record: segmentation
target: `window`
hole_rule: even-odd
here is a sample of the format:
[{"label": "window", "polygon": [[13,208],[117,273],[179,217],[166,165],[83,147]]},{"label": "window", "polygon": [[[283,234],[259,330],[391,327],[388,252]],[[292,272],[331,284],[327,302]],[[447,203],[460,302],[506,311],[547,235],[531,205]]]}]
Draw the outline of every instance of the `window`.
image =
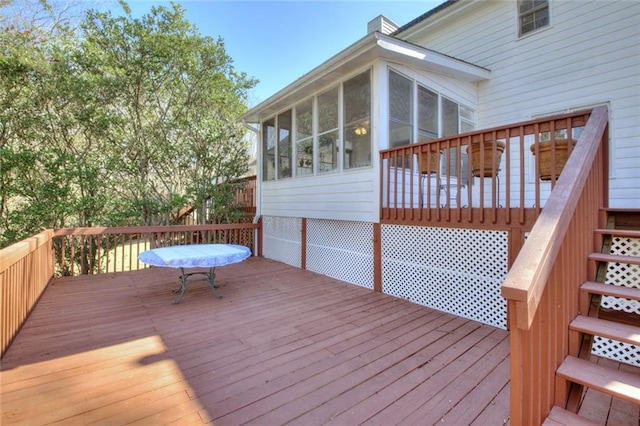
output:
[{"label": "window", "polygon": [[370,72],[368,71],[345,82],[343,88],[344,110],[344,155],[343,159],[344,169],[367,166],[371,166],[371,95]]},{"label": "window", "polygon": [[277,119],[278,137],[278,166],[277,177],[278,179],[290,177],[292,176],[292,169],[291,124],[291,120],[292,114],[290,110],[282,114],[278,115]]},{"label": "window", "polygon": [[412,143],[413,125],[413,81],[390,69],[389,76],[389,146],[392,147]]},{"label": "window", "polygon": [[263,160],[263,180],[275,180],[275,154],[276,156],[275,147],[275,119],[272,118],[262,123],[262,134]]},{"label": "window", "polygon": [[334,170],[338,168],[337,154],[338,148],[338,86],[318,96],[318,128],[319,150],[319,172],[326,172]]},{"label": "window", "polygon": [[[474,111],[455,102],[422,85],[421,84],[390,69],[389,74],[389,148],[417,141],[430,140],[442,137],[468,132],[474,130]],[[414,93],[417,93],[417,110],[415,114],[413,105]]]},{"label": "window", "polygon": [[519,35],[522,36],[529,33],[549,25],[549,4],[548,0],[518,0]]},{"label": "window", "polygon": [[295,109],[296,125],[296,157],[297,161],[296,176],[302,176],[313,174],[313,99],[310,99],[297,105]]},{"label": "window", "polygon": [[[447,98],[413,80],[402,75],[390,68],[389,73],[389,148],[409,143],[415,140],[419,142],[469,132],[474,130],[474,111]],[[462,179],[466,181],[466,167],[467,155],[464,148],[452,147],[448,152],[444,152],[441,168],[441,173],[456,177],[461,164],[460,174]],[[399,167],[411,160],[399,158],[392,163]],[[416,115],[413,114],[413,93],[416,93]]]},{"label": "window", "polygon": [[430,140],[438,138],[438,95],[425,87],[418,85],[418,141],[426,140]]},{"label": "window", "polygon": [[459,132],[459,117],[458,104],[446,98],[442,98],[442,106],[441,127],[442,131],[441,133],[442,137],[458,134]]},{"label": "window", "polygon": [[264,181],[300,176],[306,176],[343,169],[371,166],[372,162],[371,132],[372,128],[371,103],[371,70],[369,69],[323,92],[297,104],[292,108],[262,122],[262,153],[263,161],[262,172]]}]

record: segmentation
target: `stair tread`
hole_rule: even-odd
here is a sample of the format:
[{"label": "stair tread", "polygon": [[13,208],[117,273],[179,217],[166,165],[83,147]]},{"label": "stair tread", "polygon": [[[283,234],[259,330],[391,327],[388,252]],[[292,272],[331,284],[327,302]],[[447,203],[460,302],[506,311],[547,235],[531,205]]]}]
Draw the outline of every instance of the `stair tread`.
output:
[{"label": "stair tread", "polygon": [[610,235],[619,237],[640,238],[640,230],[619,229],[603,228],[601,229],[596,229],[594,232],[598,234]]},{"label": "stair tread", "polygon": [[640,346],[640,328],[633,326],[596,318],[580,315],[573,320],[570,326],[572,330],[595,335],[634,345]]},{"label": "stair tread", "polygon": [[601,283],[589,281],[582,284],[581,289],[590,293],[605,295],[624,298],[632,300],[640,300],[640,289]]},{"label": "stair tread", "polygon": [[588,255],[589,260],[599,261],[611,263],[616,263],[629,264],[640,265],[640,256],[630,256],[618,255],[602,253],[592,253]]},{"label": "stair tread", "polygon": [[580,416],[577,414],[560,407],[554,406],[548,416],[542,425],[544,426],[596,426],[600,424]]},{"label": "stair tread", "polygon": [[557,374],[567,380],[624,400],[631,402],[635,404],[640,404],[640,376],[632,373],[617,370],[599,365],[576,357],[568,356],[558,368]]}]

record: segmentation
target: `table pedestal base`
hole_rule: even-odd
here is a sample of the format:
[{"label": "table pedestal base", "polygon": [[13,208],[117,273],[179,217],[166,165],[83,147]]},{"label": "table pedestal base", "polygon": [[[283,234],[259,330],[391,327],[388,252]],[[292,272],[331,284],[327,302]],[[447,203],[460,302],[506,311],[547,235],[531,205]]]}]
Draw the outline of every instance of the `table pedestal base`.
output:
[{"label": "table pedestal base", "polygon": [[[213,293],[217,298],[221,299],[222,295],[218,294],[215,289],[218,287],[214,282],[215,278],[215,267],[211,267],[208,272],[201,272],[185,273],[184,268],[180,268],[181,271],[180,280],[181,287],[173,291],[173,293],[180,293],[178,297],[173,300],[173,304],[178,304],[182,299],[184,295],[187,285],[196,282],[205,281],[209,282],[209,284]],[[188,278],[195,275],[200,275],[205,276],[200,278]]]}]

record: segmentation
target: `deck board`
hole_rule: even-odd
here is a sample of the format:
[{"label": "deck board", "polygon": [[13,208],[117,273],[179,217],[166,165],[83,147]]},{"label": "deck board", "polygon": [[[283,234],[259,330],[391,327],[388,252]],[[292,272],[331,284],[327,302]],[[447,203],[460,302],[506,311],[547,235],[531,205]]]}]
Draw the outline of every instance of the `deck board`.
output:
[{"label": "deck board", "polygon": [[178,273],[173,269],[154,268],[133,272],[57,279],[51,284],[1,362],[0,393],[2,408],[1,424],[178,424],[255,425],[376,424],[503,424],[509,418],[508,377],[508,332],[333,279],[262,258],[251,258],[243,262],[216,269],[221,299],[215,299],[205,282],[189,287],[181,304],[172,305]]}]

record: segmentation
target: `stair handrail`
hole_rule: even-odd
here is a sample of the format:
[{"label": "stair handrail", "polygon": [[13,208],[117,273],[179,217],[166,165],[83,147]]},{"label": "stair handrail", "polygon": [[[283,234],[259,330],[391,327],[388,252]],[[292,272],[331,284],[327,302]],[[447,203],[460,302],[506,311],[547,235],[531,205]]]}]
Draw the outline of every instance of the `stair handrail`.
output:
[{"label": "stair handrail", "polygon": [[[506,277],[501,289],[502,296],[517,303],[517,323],[509,326],[525,330],[529,329],[539,304],[540,298],[557,254],[561,246],[581,193],[587,179],[589,170],[595,159],[608,123],[608,109],[605,105],[593,109],[591,115],[546,204]],[[603,200],[606,202],[606,187]],[[609,177],[607,172],[605,178]]]},{"label": "stair handrail", "polygon": [[556,386],[555,371],[570,352],[569,324],[579,312],[579,288],[591,272],[588,267],[587,257],[594,249],[593,231],[599,226],[599,212],[607,207],[608,195],[608,111],[606,107],[596,107],[592,113],[542,211],[502,285],[502,294],[507,300],[510,337],[510,420],[512,424],[542,424],[554,405],[565,407],[569,389]]}]

